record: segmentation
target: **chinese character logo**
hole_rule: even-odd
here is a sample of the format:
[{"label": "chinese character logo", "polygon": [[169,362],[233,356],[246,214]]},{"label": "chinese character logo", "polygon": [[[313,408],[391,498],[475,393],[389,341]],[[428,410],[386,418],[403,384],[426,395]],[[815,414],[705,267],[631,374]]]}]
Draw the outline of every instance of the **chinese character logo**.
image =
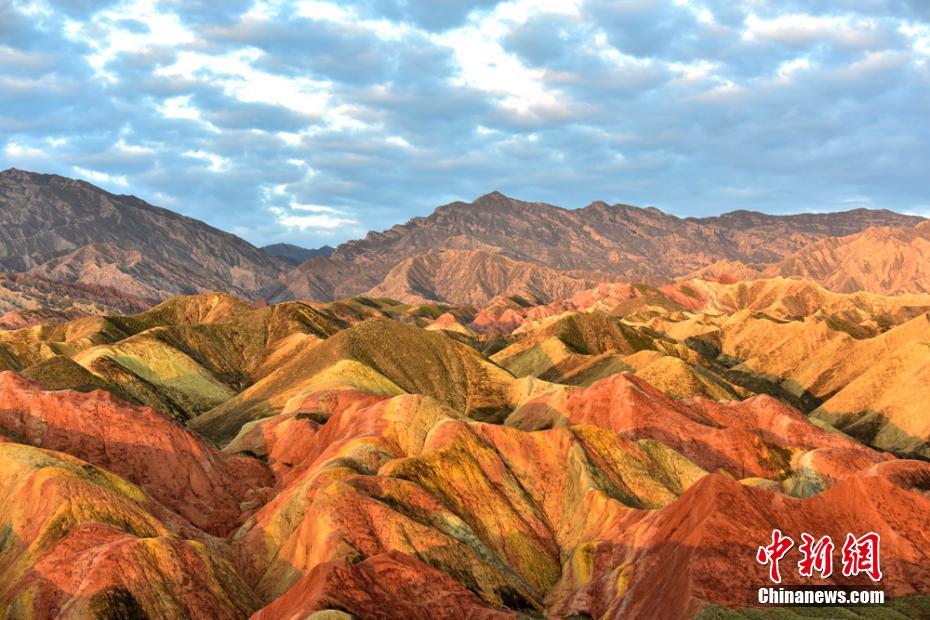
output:
[{"label": "chinese character logo", "polygon": [[833,553],[835,545],[829,536],[824,536],[817,541],[809,533],[801,533],[802,544],[798,547],[803,557],[798,563],[799,575],[806,577],[812,577],[815,571],[819,573],[821,578],[825,579],[830,577],[833,572]]},{"label": "chinese character logo", "polygon": [[780,530],[776,529],[772,531],[772,541],[770,545],[764,547],[759,546],[756,557],[757,562],[763,565],[769,564],[769,577],[772,582],[777,583],[781,583],[781,577],[779,567],[779,562],[794,545],[794,541],[790,537],[784,536]]},{"label": "chinese character logo", "polygon": [[882,580],[882,574],[880,566],[880,536],[872,531],[856,539],[852,533],[848,534],[842,550],[843,575],[849,577],[864,573],[876,582]]},{"label": "chinese character logo", "polygon": [[[842,575],[849,578],[863,573],[877,583],[883,576],[880,564],[880,536],[873,531],[856,538],[852,533],[848,533],[841,551]],[[801,557],[797,564],[799,576],[812,578],[816,574],[822,579],[828,579],[833,573],[833,557],[835,546],[830,536],[823,536],[818,539],[807,533],[801,533],[801,543],[798,547]],[[775,584],[781,583],[782,579],[779,563],[794,546],[795,541],[782,533],[779,529],[773,529],[771,536],[771,544],[758,547],[756,558],[758,563],[769,568],[769,579]]]}]

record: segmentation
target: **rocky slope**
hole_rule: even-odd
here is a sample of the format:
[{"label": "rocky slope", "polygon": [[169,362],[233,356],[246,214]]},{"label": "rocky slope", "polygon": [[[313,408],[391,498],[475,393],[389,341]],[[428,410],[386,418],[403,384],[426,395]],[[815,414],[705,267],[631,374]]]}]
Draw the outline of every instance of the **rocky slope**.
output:
[{"label": "rocky slope", "polygon": [[[371,296],[392,298],[409,303],[426,303],[439,302],[480,306],[497,296],[520,296],[543,304],[569,296],[594,285],[598,275],[589,273],[588,278],[576,277],[533,263],[510,259],[505,256],[478,250],[444,250],[413,257],[400,262],[388,272],[381,284],[366,293]],[[609,275],[603,274],[600,279],[610,279]]]},{"label": "rocky slope", "polygon": [[397,264],[431,250],[478,250],[578,275],[587,272],[608,273],[617,279],[639,281],[667,281],[724,259],[755,265],[772,264],[820,238],[855,234],[870,226],[913,226],[923,219],[884,211],[857,210],[841,213],[776,216],[744,211],[708,218],[678,218],[650,207],[646,209],[596,202],[582,209],[570,210],[541,203],[527,203],[493,192],[469,204],[459,202],[440,207],[430,216],[417,218],[382,233],[370,233],[366,238],[340,245],[331,256],[314,258],[291,271],[280,288],[268,290],[272,299],[331,299],[359,294],[378,286]]},{"label": "rocky slope", "polygon": [[111,287],[79,283],[69,283],[48,279],[38,275],[22,273],[0,273],[0,329],[13,329],[105,313],[129,314],[142,311],[151,305],[150,301]]},{"label": "rocky slope", "polygon": [[12,169],[0,172],[0,269],[11,272],[28,272],[48,280],[117,290],[129,297],[146,299],[150,304],[174,295],[219,290],[250,297],[274,280],[285,264],[236,237],[193,219],[150,205],[135,197],[113,195],[85,182]]},{"label": "rocky slope", "polygon": [[792,277],[815,281],[830,290],[843,293],[869,292],[887,295],[898,295],[910,293],[927,293],[930,288],[930,223],[923,222],[913,227],[870,227],[857,234],[825,238],[811,243],[772,265],[753,267],[738,261],[721,260],[690,274],[684,279],[710,279],[723,283],[775,277]]},{"label": "rocky slope", "polygon": [[796,276],[816,281],[832,291],[849,293],[864,291],[889,295],[930,292],[930,223],[925,222],[912,228],[870,228],[858,234],[839,238],[823,239],[794,253],[778,264],[765,270],[766,275]]}]

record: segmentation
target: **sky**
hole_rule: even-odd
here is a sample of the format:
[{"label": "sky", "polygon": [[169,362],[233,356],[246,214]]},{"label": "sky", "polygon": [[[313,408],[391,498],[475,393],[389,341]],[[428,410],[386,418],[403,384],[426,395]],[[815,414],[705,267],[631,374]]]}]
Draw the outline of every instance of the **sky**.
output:
[{"label": "sky", "polygon": [[337,243],[429,213],[437,206],[499,190],[512,197],[576,208],[597,200],[658,208],[680,216],[711,215],[742,208],[778,213],[876,207],[930,216],[930,3],[925,0],[476,0],[360,0],[352,3],[311,0],[0,0],[0,169],[11,167],[84,179],[113,192],[131,194],[237,234],[256,244],[287,242],[309,247]]}]

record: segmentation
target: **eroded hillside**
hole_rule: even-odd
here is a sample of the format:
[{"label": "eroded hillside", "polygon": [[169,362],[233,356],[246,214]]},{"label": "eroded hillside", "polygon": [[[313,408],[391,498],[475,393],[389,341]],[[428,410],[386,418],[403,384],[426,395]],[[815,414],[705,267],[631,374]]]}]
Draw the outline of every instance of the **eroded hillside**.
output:
[{"label": "eroded hillside", "polygon": [[[930,586],[930,465],[913,458],[930,456],[921,408],[930,330],[930,296],[884,297],[868,293],[836,294],[807,281],[772,279],[730,285],[700,279],[662,287],[606,283],[545,304],[516,295],[476,308],[362,297],[324,303],[290,302],[260,308],[222,294],[175,298],[139,315],[91,317],[0,333],[0,605],[9,617],[87,617],[303,618],[324,610],[366,618],[584,617],[681,618],[746,611],[766,570],[752,559],[774,525],[795,536],[805,530],[841,540],[847,531],[875,531],[882,536],[883,589],[905,616],[928,609],[922,595]],[[826,580],[868,585],[865,577]],[[784,583],[804,583],[792,570]]]}]

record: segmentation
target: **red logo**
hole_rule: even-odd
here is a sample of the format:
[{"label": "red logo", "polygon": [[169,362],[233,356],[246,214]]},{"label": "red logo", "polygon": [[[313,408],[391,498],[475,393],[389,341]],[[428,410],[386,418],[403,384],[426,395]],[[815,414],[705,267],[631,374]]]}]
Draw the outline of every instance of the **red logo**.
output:
[{"label": "red logo", "polygon": [[833,556],[834,544],[829,536],[824,536],[818,540],[806,532],[801,534],[802,544],[798,547],[803,556],[798,563],[799,575],[812,578],[814,571],[819,572],[821,578],[829,578],[833,572]]},{"label": "red logo", "polygon": [[874,532],[870,532],[856,539],[852,534],[848,534],[842,550],[843,575],[848,577],[864,573],[876,582],[882,580],[882,574],[880,566],[880,536]]},{"label": "red logo", "polygon": [[763,565],[769,564],[769,579],[775,583],[781,583],[781,577],[779,567],[779,562],[795,544],[791,538],[784,536],[780,530],[776,529],[772,531],[772,541],[770,545],[758,548],[756,558],[757,562]]},{"label": "red logo", "polygon": [[[848,533],[842,549],[842,574],[846,577],[858,576],[863,573],[878,583],[883,577],[880,564],[880,536],[873,531],[858,537]],[[807,533],[802,533],[798,550],[802,557],[797,563],[799,576],[813,578],[816,572],[823,579],[829,578],[833,573],[833,557],[835,546],[830,536],[823,536],[818,539]],[[775,583],[782,583],[779,563],[794,546],[795,541],[782,533],[779,529],[773,529],[771,536],[771,543],[766,546],[760,546],[757,551],[756,560],[759,564],[769,567],[769,579]]]}]

